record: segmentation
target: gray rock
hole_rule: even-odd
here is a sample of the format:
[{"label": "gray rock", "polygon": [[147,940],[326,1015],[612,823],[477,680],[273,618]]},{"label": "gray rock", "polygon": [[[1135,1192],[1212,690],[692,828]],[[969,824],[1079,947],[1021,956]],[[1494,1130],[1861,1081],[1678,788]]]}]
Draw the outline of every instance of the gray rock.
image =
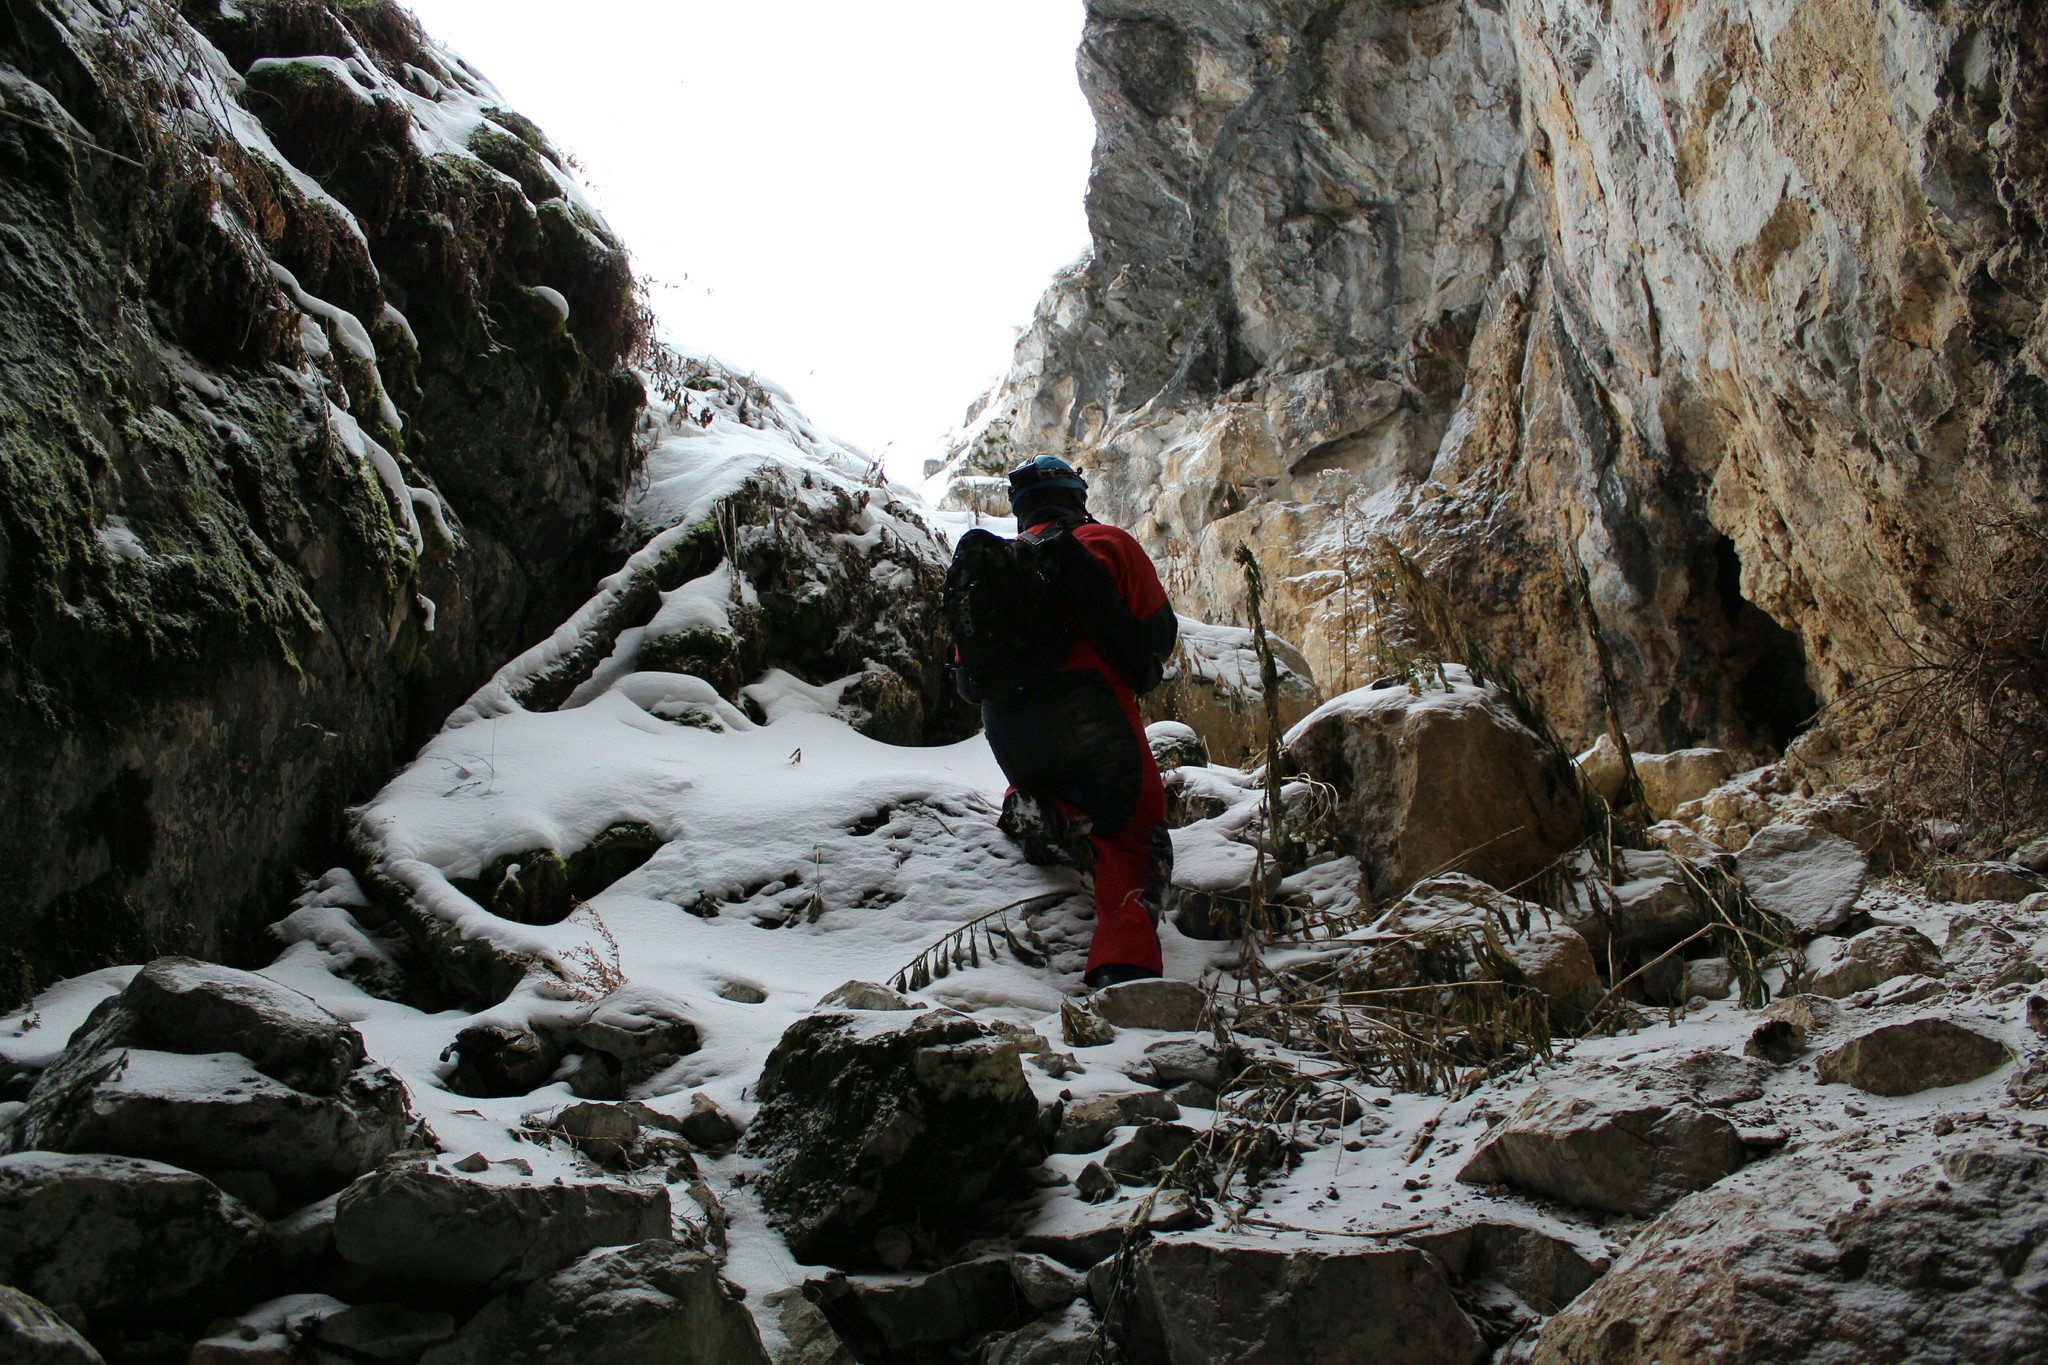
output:
[{"label": "gray rock", "polygon": [[[1073,1269],[1087,1270],[1116,1252],[1126,1236],[1136,1209],[1131,1201],[1092,1204],[1058,1200],[1019,1238],[1019,1250],[1029,1253],[1041,1253]],[[1144,1231],[1153,1235],[1189,1231],[1208,1226],[1213,1217],[1206,1205],[1179,1189],[1159,1192],[1144,1220]]]},{"label": "gray rock", "polygon": [[771,1352],[772,1365],[857,1365],[856,1358],[819,1308],[808,1299],[801,1288],[792,1287],[767,1294],[762,1301],[765,1313],[772,1315],[783,1344]]},{"label": "gray rock", "polygon": [[1061,1121],[1053,1141],[1053,1151],[1061,1153],[1082,1153],[1096,1151],[1105,1145],[1113,1129],[1147,1120],[1171,1121],[1180,1118],[1179,1105],[1158,1091],[1148,1089],[1067,1102],[1063,1107]]},{"label": "gray rock", "polygon": [[762,1104],[747,1136],[747,1148],[767,1163],[754,1188],[800,1261],[841,1263],[867,1254],[870,1237],[884,1225],[939,1222],[972,1210],[999,1171],[1037,1127],[1038,1107],[1023,1073],[1017,1045],[963,1015],[942,1009],[921,1012],[812,1014],[789,1027],[769,1057],[756,1090]]},{"label": "gray rock", "polygon": [[1116,1365],[1120,1359],[1113,1344],[1099,1341],[1095,1318],[1086,1306],[1077,1304],[1058,1314],[1034,1322],[988,1343],[979,1359],[979,1365]]},{"label": "gray rock", "polygon": [[1825,1034],[1841,1024],[1846,1016],[1843,1006],[1831,999],[1811,993],[1801,993],[1783,997],[1766,1006],[1762,1013],[1766,1019],[1783,1021],[1797,1025],[1807,1035]]},{"label": "gray rock", "polygon": [[32,1151],[0,1157],[0,1281],[59,1308],[77,1307],[89,1315],[188,1317],[203,1314],[240,1290],[234,1276],[252,1264],[261,1246],[262,1221],[203,1177],[151,1161],[111,1155],[69,1155]]},{"label": "gray rock", "polygon": [[2048,875],[2048,836],[2033,841],[2015,850],[2008,861],[2017,864],[2029,871],[2039,874]]},{"label": "gray rock", "polygon": [[[1604,965],[1608,955],[1610,932],[1619,950],[1655,957],[1705,926],[1706,916],[1690,887],[1679,858],[1661,850],[1617,849],[1611,883],[1602,880],[1592,895],[1581,887],[1566,913],[1569,925],[1587,940],[1594,960]],[[1581,859],[1580,870],[1587,878],[1599,879],[1590,859]]]},{"label": "gray rock", "polygon": [[1100,1162],[1090,1161],[1074,1179],[1075,1193],[1088,1203],[1102,1203],[1114,1198],[1119,1192],[1119,1184]]},{"label": "gray rock", "polygon": [[1061,1310],[1086,1294],[1086,1280],[1053,1261],[1041,1256],[1027,1254],[1010,1257],[1009,1264],[1018,1291],[1033,1310],[1042,1313]]},{"label": "gray rock", "polygon": [[[1440,1261],[1413,1247],[1369,1247],[1361,1250],[1297,1249],[1177,1238],[1148,1242],[1133,1257],[1131,1295],[1110,1310],[1109,1330],[1130,1359],[1189,1365],[1336,1365],[1368,1360],[1378,1365],[1473,1365],[1487,1357],[1486,1345],[1453,1296]],[[1098,1304],[1110,1301],[1107,1266],[1091,1273],[1091,1295]]]},{"label": "gray rock", "polygon": [[899,1358],[922,1349],[962,1344],[988,1333],[1013,1330],[1031,1319],[1038,1311],[1024,1298],[1007,1258],[987,1258],[957,1263],[920,1276],[865,1276],[856,1280],[837,1275],[807,1285],[806,1292],[823,1308],[861,1358]]},{"label": "gray rock", "polygon": [[14,1365],[103,1365],[102,1357],[69,1323],[34,1297],[0,1283],[0,1356]]},{"label": "gray rock", "polygon": [[1758,1025],[1744,1043],[1744,1053],[1775,1066],[1788,1065],[1807,1049],[1807,1031],[1798,1024],[1786,1019],[1769,1019]]},{"label": "gray rock", "polygon": [[183,1053],[238,1052],[266,1075],[291,1088],[313,1095],[335,1095],[364,1060],[363,1042],[356,1030],[304,995],[262,976],[184,957],[166,957],[151,961],[107,1008],[129,1014],[118,1041],[128,1046]]},{"label": "gray rock", "polygon": [[2043,969],[2016,935],[1998,924],[1973,914],[1959,914],[1951,918],[1940,958],[1952,972],[1982,990],[1994,990],[2009,984],[2030,984],[2043,980]]},{"label": "gray rock", "polygon": [[1829,945],[1829,955],[1817,962],[1810,990],[1817,995],[1841,999],[1904,975],[1943,976],[1942,952],[1924,934],[1905,925],[1880,925],[1846,940],[1822,940]]},{"label": "gray rock", "polygon": [[364,1359],[396,1365],[410,1365],[428,1348],[455,1335],[457,1321],[446,1313],[421,1310],[394,1303],[372,1303],[347,1307],[314,1323],[307,1334],[310,1340],[343,1353],[343,1359]]},{"label": "gray rock", "polygon": [[1732,964],[1727,958],[1715,957],[1686,961],[1683,993],[1686,999],[1701,998],[1712,1000],[1726,1000],[1734,993],[1735,976]]},{"label": "gray rock", "polygon": [[1584,1009],[1595,1003],[1601,993],[1599,972],[1585,937],[1575,930],[1566,926],[1545,927],[1538,924],[1527,933],[1503,940],[1507,956],[1537,990],[1556,1005]]},{"label": "gray rock", "polygon": [[1822,1083],[1843,1083],[1877,1095],[1896,1096],[1973,1081],[2011,1063],[2014,1054],[2004,1044],[1942,1018],[1923,1018],[1870,1030],[1821,1055],[1816,1061],[1816,1072]]},{"label": "gray rock", "polygon": [[908,997],[888,987],[863,981],[848,981],[820,998],[817,1007],[822,1010],[840,1009],[900,1011],[923,1008]]},{"label": "gray rock", "polygon": [[[1339,796],[1340,842],[1366,868],[1374,901],[1394,899],[1422,879],[1453,866],[1498,887],[1511,888],[1540,872],[1582,837],[1583,815],[1565,756],[1552,753],[1518,720],[1496,687],[1476,684],[1462,667],[1449,665],[1444,689],[1425,688],[1421,696],[1397,684],[1354,691],[1321,707],[1286,735],[1289,759],[1309,776],[1334,787]],[[1432,779],[1431,774],[1458,773],[1455,784]]]},{"label": "gray rock", "polygon": [[698,1030],[678,1002],[650,988],[630,985],[593,1002],[567,1023],[563,1047],[572,1043],[610,1058],[619,1063],[622,1084],[629,1092],[702,1046]]},{"label": "gray rock", "polygon": [[366,1065],[351,1073],[334,1094],[307,1094],[275,1080],[232,1052],[194,1055],[123,1048],[102,1051],[80,1044],[41,1077],[18,1127],[20,1145],[56,1151],[117,1153],[182,1166],[249,1192],[266,1206],[278,1197],[293,1203],[331,1192],[414,1142],[416,1125],[403,1082],[381,1065]]},{"label": "gray rock", "polygon": [[1818,826],[1780,821],[1760,829],[1736,857],[1739,877],[1758,905],[1785,918],[1804,934],[1820,934],[1836,928],[1848,917],[1862,891],[1868,874],[1868,857],[1860,847]]},{"label": "gray rock", "polygon": [[683,1137],[696,1146],[712,1149],[729,1147],[739,1140],[744,1131],[741,1125],[705,1094],[693,1095],[690,1112],[681,1119],[678,1130]]},{"label": "gray rock", "polygon": [[461,1176],[422,1162],[396,1162],[352,1184],[337,1201],[334,1244],[342,1257],[379,1281],[410,1293],[424,1287],[455,1291],[502,1290],[552,1273],[593,1249],[670,1236],[670,1207],[667,1189],[657,1185],[626,1185],[608,1181],[539,1184]]},{"label": "gray rock", "polygon": [[1081,1048],[1107,1045],[1115,1039],[1117,1030],[1092,1010],[1069,999],[1062,999],[1060,1006],[1062,1040],[1070,1047]]},{"label": "gray rock", "polygon": [[1771,1066],[1758,1060],[1713,1049],[1695,1049],[1647,1067],[1634,1086],[1644,1092],[1666,1092],[1711,1108],[1725,1108],[1762,1098],[1772,1073]]},{"label": "gray rock", "polygon": [[1989,901],[2017,903],[2034,894],[2048,890],[2048,876],[2015,862],[1981,862],[1937,866],[1928,876],[1929,891],[1939,899],[1954,902],[1978,902]]},{"label": "gray rock", "polygon": [[1550,1082],[1538,1088],[1510,1118],[1489,1132],[1456,1177],[1466,1183],[1505,1183],[1532,1194],[1582,1208],[1646,1217],[1741,1168],[1746,1154],[1736,1126],[1720,1115],[1689,1102],[1606,1092],[1593,1084],[1571,1088]]},{"label": "gray rock", "polygon": [[465,1026],[442,1054],[442,1060],[456,1062],[444,1082],[457,1093],[482,1098],[496,1098],[526,1095],[553,1080],[563,1058],[559,1044],[526,1028],[487,1023]]},{"label": "gray rock", "polygon": [[1555,1313],[1592,1285],[1606,1268],[1605,1259],[1589,1260],[1572,1242],[1530,1226],[1501,1220],[1483,1220],[1451,1229],[1410,1236],[1409,1241],[1436,1256],[1457,1288],[1468,1291],[1491,1283],[1500,1285],[1544,1317]]},{"label": "gray rock", "polygon": [[419,1365],[769,1365],[754,1320],[721,1278],[712,1258],[667,1240],[645,1240],[634,1245],[596,1250],[539,1281],[485,1305],[453,1340],[427,1350]]},{"label": "gray rock", "polygon": [[2018,1365],[2048,1356],[2048,1313],[2043,1310],[2042,1246],[2048,1245],[2048,1166],[2037,1149],[2001,1144],[1951,1150],[1871,1196],[1858,1189],[1831,1156],[1780,1158],[1683,1201],[1636,1235],[1616,1267],[1542,1329],[1532,1365],[1641,1365],[1710,1360],[1735,1365],[1831,1365],[1852,1360],[1921,1365],[1965,1361],[1978,1365]]},{"label": "gray rock", "polygon": [[1166,1040],[1147,1046],[1138,1073],[1147,1076],[1160,1088],[1164,1089],[1192,1081],[1214,1089],[1220,1088],[1224,1080],[1224,1060],[1213,1045],[1200,1039]]},{"label": "gray rock", "polygon": [[1111,1150],[1102,1160],[1103,1168],[1122,1184],[1140,1185],[1157,1183],[1163,1175],[1200,1136],[1193,1128],[1171,1123],[1148,1123],[1139,1126],[1128,1139]]},{"label": "gray rock", "polygon": [[1088,1010],[1115,1028],[1144,1028],[1172,1032],[1191,1032],[1206,1025],[1208,1018],[1208,995],[1192,982],[1154,978],[1117,984],[1094,993],[1088,1000]]},{"label": "gray rock", "polygon": [[611,1166],[623,1161],[640,1139],[642,1124],[636,1111],[641,1106],[606,1102],[586,1102],[564,1106],[547,1126],[562,1133],[576,1149],[602,1165]]}]

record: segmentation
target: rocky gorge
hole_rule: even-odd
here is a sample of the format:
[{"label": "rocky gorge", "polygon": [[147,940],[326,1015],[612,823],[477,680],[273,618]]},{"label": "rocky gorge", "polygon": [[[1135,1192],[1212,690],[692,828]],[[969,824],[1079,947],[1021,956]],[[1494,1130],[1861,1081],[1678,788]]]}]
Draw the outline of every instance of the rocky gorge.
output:
[{"label": "rocky gorge", "polygon": [[[1102,128],[1089,202],[1096,249],[1056,283],[925,500],[816,428],[772,385],[645,336],[624,254],[547,138],[394,5],[323,0],[33,0],[0,9],[5,378],[0,439],[9,988],[0,1013],[0,1357],[27,1361],[301,1365],[660,1361],[789,1365],[1274,1362],[2034,1361],[2048,1346],[2048,809],[2037,799],[2026,548],[2040,517],[2040,19],[2001,3],[1091,0],[1079,67]],[[1079,449],[1104,510],[1141,532],[1173,580],[1182,643],[1148,709],[1176,855],[1162,979],[1076,994],[1093,912],[1085,870],[998,827],[1003,779],[944,676],[939,594],[950,549],[1007,459]],[[1941,699],[2001,764],[1873,767],[1912,710],[1857,708],[1869,685],[1962,640],[1993,665]]]}]

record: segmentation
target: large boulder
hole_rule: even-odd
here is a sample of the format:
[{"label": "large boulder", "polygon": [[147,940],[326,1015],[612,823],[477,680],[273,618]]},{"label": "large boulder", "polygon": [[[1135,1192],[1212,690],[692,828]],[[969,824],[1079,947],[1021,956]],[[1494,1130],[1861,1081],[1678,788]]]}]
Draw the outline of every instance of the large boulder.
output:
[{"label": "large boulder", "polygon": [[1847,919],[1863,889],[1868,873],[1869,857],[1859,846],[1817,824],[1780,821],[1760,829],[1736,856],[1738,875],[1758,906],[1779,915],[1805,934],[1827,933]]},{"label": "large boulder", "polygon": [[417,1126],[403,1082],[384,1067],[366,1062],[357,1031],[302,994],[256,974],[174,956],[154,961],[91,1012],[56,1062],[39,1076],[17,1126],[16,1147],[58,1151],[111,1153],[161,1161],[205,1174],[267,1211],[332,1192],[416,1140]]},{"label": "large boulder", "polygon": [[233,1277],[253,1264],[262,1243],[262,1219],[201,1176],[155,1162],[111,1155],[72,1155],[35,1151],[0,1157],[0,1280],[58,1308],[78,1307],[95,1319],[130,1320],[200,1316],[234,1291]]},{"label": "large boulder", "polygon": [[1708,748],[1690,748],[1662,754],[1636,754],[1634,763],[1652,821],[1670,818],[1680,805],[1704,796],[1732,776],[1735,770],[1733,760],[1723,750]]},{"label": "large boulder", "polygon": [[335,1213],[334,1243],[342,1258],[398,1292],[501,1290],[547,1276],[594,1248],[666,1238],[672,1234],[667,1188],[656,1184],[632,1185],[609,1181],[538,1183],[511,1176],[457,1174],[422,1161],[396,1161],[352,1184],[340,1197]]},{"label": "large boulder", "polygon": [[102,1357],[71,1325],[39,1300],[0,1283],[0,1358],[17,1365],[103,1365]]},{"label": "large boulder", "polygon": [[1627,1255],[1601,1281],[1543,1328],[1532,1365],[1647,1365],[1712,1360],[1721,1365],[1833,1365],[1856,1360],[1918,1365],[1963,1361],[1978,1365],[2016,1365],[2048,1358],[2048,1312],[2043,1309],[2043,1247],[2048,1244],[2048,1160],[2037,1149],[2002,1143],[1956,1148],[1902,1177],[1875,1199],[1855,1184],[1834,1157],[1792,1158],[1767,1164],[1682,1201],[1636,1236]]},{"label": "large boulder", "polygon": [[[1348,1365],[1359,1360],[1384,1365],[1470,1365],[1487,1357],[1486,1344],[1454,1299],[1441,1262],[1421,1249],[1400,1246],[1357,1249],[1297,1248],[1177,1238],[1149,1242],[1132,1258],[1130,1291],[1109,1310],[1110,1330],[1132,1365]],[[1098,1303],[1112,1302],[1113,1267],[1104,1264],[1091,1275],[1091,1293]]]},{"label": "large boulder", "polygon": [[756,1187],[762,1203],[800,1261],[848,1263],[871,1259],[873,1237],[884,1228],[941,1225],[970,1212],[1036,1125],[1038,1109],[1024,1075],[1016,1043],[951,1010],[816,1013],[793,1024],[772,1051],[757,1089],[762,1105],[747,1137],[748,1149],[766,1159]]},{"label": "large boulder", "polygon": [[1846,1041],[1816,1059],[1816,1072],[1821,1083],[1845,1083],[1872,1094],[1897,1096],[1974,1081],[2012,1062],[2015,1056],[2006,1045],[1946,1019],[1930,1017],[1875,1028]]},{"label": "large boulder", "polygon": [[614,1249],[595,1250],[537,1282],[486,1304],[454,1339],[426,1351],[420,1365],[701,1365],[769,1365],[754,1321],[708,1256],[671,1241],[653,1239]]},{"label": "large boulder", "polygon": [[1528,1193],[1586,1209],[1636,1216],[1647,1216],[1741,1168],[1747,1155],[1737,1129],[1726,1117],[1690,1100],[1603,1086],[1599,1083],[1541,1085],[1515,1113],[1488,1134],[1457,1176],[1466,1183],[1504,1183]]},{"label": "large boulder", "polygon": [[1291,765],[1339,792],[1340,839],[1366,870],[1374,900],[1392,899],[1422,878],[1454,868],[1508,889],[1535,875],[1583,836],[1584,809],[1568,756],[1551,748],[1516,717],[1504,694],[1495,686],[1476,684],[1462,666],[1445,665],[1443,683],[1422,682],[1417,690],[1392,682],[1349,692],[1324,704],[1287,734]]}]

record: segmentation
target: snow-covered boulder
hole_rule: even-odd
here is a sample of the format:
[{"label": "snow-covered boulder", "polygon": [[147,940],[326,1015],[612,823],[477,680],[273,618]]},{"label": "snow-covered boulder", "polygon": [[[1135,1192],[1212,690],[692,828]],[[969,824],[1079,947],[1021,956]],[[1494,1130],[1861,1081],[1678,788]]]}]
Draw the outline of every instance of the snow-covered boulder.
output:
[{"label": "snow-covered boulder", "polygon": [[1517,719],[1499,688],[1475,683],[1462,666],[1445,665],[1443,685],[1423,682],[1417,691],[1396,683],[1351,691],[1326,703],[1289,732],[1286,741],[1291,764],[1339,792],[1341,839],[1369,873],[1374,899],[1391,899],[1422,878],[1454,868],[1506,889],[1537,873],[1584,835],[1584,812],[1567,756],[1549,752],[1535,733]]},{"label": "snow-covered boulder", "polygon": [[[1193,1365],[1336,1365],[1368,1359],[1382,1365],[1475,1365],[1489,1354],[1479,1332],[1457,1303],[1440,1260],[1417,1248],[1398,1245],[1339,1250],[1313,1245],[1291,1247],[1175,1238],[1150,1241],[1133,1257],[1131,1291],[1112,1311],[1109,1330],[1130,1359]],[[1109,1303],[1109,1276],[1106,1264],[1090,1276],[1097,1302]]]},{"label": "snow-covered boulder", "polygon": [[551,1274],[594,1248],[670,1237],[670,1200],[665,1186],[598,1181],[539,1183],[509,1174],[463,1175],[424,1161],[398,1161],[360,1179],[343,1192],[337,1204],[334,1231],[336,1249],[344,1260],[372,1278],[409,1293],[502,1290]]},{"label": "snow-covered boulder", "polygon": [[65,1155],[29,1150],[0,1158],[0,1280],[52,1305],[74,1305],[89,1314],[131,1318],[188,1318],[220,1305],[237,1287],[233,1277],[254,1267],[261,1248],[262,1219],[201,1176],[156,1162],[112,1155]]},{"label": "snow-covered boulder", "polygon": [[1039,1111],[1022,1069],[1017,1045],[963,1014],[941,1009],[919,1012],[819,1013],[791,1025],[768,1058],[757,1091],[762,1103],[745,1145],[766,1163],[755,1189],[798,1260],[841,1264],[873,1261],[875,1236],[887,1228],[938,1229],[972,1211],[995,1177],[1035,1128]]},{"label": "snow-covered boulder", "polygon": [[650,1238],[627,1246],[595,1250],[539,1281],[485,1305],[452,1340],[427,1350],[419,1365],[613,1365],[617,1362],[659,1361],[667,1365],[769,1365],[754,1320],[720,1276],[717,1264],[708,1256],[671,1241]]},{"label": "snow-covered boulder", "polygon": [[1955,1147],[1886,1181],[1880,1190],[1832,1153],[1773,1160],[1681,1202],[1635,1236],[1617,1266],[1541,1331],[1531,1365],[1653,1365],[1657,1362],[1711,1360],[1733,1365],[1830,1365],[1835,1361],[1970,1362],[1974,1365],[2018,1365],[2048,1356],[2048,1312],[2041,1304],[2038,1269],[2048,1237],[2048,1162],[2037,1149],[2009,1142]]},{"label": "snow-covered boulder", "polygon": [[1868,856],[1853,843],[1816,824],[1780,821],[1761,828],[1736,856],[1739,877],[1758,905],[1785,918],[1805,934],[1825,933],[1841,924],[1850,914],[1863,889],[1868,873]]},{"label": "snow-covered boulder", "polygon": [[[1160,686],[1140,700],[1142,716],[1151,721],[1177,721],[1189,727],[1204,745],[1205,755],[1224,762],[1255,764],[1265,749],[1267,720],[1264,683],[1251,631],[1237,627],[1211,624],[1180,616],[1179,635]],[[1309,664],[1294,645],[1269,633],[1268,642],[1274,656],[1279,681],[1278,712],[1283,731],[1303,718],[1320,700]]]},{"label": "snow-covered boulder", "polygon": [[355,1029],[301,995],[261,976],[182,958],[165,958],[148,965],[122,992],[98,1006],[59,1058],[37,1079],[17,1126],[17,1146],[55,1151],[112,1153],[160,1161],[204,1173],[267,1212],[334,1191],[416,1140],[407,1087],[388,1068],[364,1061],[363,1044]]}]

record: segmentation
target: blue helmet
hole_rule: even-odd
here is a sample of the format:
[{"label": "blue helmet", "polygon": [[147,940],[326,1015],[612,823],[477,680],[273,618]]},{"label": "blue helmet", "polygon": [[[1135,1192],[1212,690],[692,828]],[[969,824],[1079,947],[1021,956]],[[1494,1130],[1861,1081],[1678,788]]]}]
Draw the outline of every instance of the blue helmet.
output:
[{"label": "blue helmet", "polygon": [[1014,507],[1020,495],[1038,490],[1065,489],[1086,497],[1087,484],[1078,471],[1064,460],[1050,455],[1040,455],[1022,462],[1010,471],[1008,478],[1009,497]]}]

